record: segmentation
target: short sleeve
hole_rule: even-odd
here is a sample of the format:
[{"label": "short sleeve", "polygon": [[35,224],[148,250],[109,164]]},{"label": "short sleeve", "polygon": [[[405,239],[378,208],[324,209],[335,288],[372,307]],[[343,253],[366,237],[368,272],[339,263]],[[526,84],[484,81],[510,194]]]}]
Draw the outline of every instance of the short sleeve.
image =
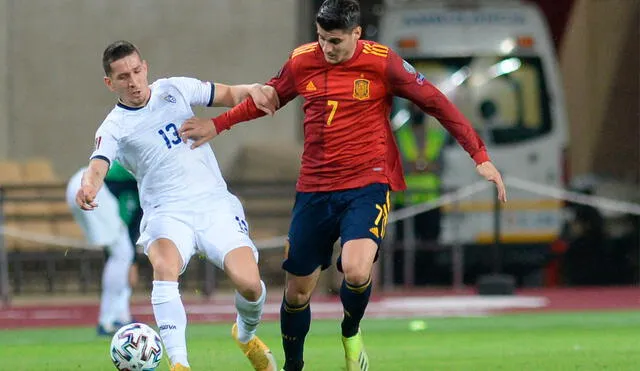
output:
[{"label": "short sleeve", "polygon": [[103,123],[97,131],[95,137],[95,145],[94,150],[89,159],[102,159],[108,162],[110,166],[116,159],[118,151],[118,141],[113,129]]},{"label": "short sleeve", "polygon": [[202,81],[194,78],[184,77],[174,77],[169,79],[173,85],[177,88],[191,106],[211,106],[215,95],[215,84],[207,81]]}]

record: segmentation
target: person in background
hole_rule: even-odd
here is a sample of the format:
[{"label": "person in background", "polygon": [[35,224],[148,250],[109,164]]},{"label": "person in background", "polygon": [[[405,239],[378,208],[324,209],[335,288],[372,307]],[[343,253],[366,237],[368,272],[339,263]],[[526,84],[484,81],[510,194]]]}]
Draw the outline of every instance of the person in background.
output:
[{"label": "person in background", "polygon": [[81,187],[81,179],[86,168],[81,168],[68,181],[66,192],[66,201],[75,221],[79,224],[89,244],[103,247],[107,257],[102,275],[100,308],[97,329],[99,335],[109,336],[114,334],[120,326],[131,322],[130,305],[131,288],[128,281],[130,267],[133,261],[134,250],[126,226],[120,217],[118,200],[107,188],[103,188],[96,194],[96,202],[100,204],[100,208],[92,212],[83,210],[75,202],[76,195]]},{"label": "person in background", "polygon": [[118,162],[115,160],[105,178],[105,184],[109,190],[118,199],[120,217],[127,227],[130,240],[134,249],[133,261],[129,270],[129,283],[132,290],[137,285],[139,273],[138,273],[137,254],[135,250],[136,244],[140,234],[140,224],[142,219],[143,213],[140,203],[137,184],[135,177],[129,172]]}]

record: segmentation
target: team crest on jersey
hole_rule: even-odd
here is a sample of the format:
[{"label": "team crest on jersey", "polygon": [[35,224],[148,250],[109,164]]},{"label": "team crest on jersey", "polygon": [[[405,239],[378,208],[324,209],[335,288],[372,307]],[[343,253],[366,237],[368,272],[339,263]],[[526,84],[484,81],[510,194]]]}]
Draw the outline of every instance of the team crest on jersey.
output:
[{"label": "team crest on jersey", "polygon": [[419,85],[423,85],[425,80],[425,76],[421,73],[417,73],[416,79],[416,83]]},{"label": "team crest on jersey", "polygon": [[177,101],[175,97],[170,94],[167,94],[163,96],[163,98],[164,100],[170,103],[176,103]]},{"label": "team crest on jersey", "polygon": [[369,98],[370,96],[370,91],[369,89],[370,81],[365,79],[355,79],[354,82],[353,97],[359,100],[364,100]]}]

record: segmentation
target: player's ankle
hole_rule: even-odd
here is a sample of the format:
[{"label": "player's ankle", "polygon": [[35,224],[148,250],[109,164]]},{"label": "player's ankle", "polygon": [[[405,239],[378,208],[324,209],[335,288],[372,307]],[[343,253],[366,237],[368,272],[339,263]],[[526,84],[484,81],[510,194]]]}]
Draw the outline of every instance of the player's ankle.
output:
[{"label": "player's ankle", "polygon": [[286,360],[284,367],[283,366],[283,371],[302,371],[304,366],[304,361],[300,360],[296,361],[288,360],[287,362]]}]

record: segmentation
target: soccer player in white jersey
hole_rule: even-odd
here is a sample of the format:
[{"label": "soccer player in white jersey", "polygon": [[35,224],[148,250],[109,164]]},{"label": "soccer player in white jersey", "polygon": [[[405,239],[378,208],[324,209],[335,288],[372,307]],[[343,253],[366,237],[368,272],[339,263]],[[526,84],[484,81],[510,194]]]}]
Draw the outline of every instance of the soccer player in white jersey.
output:
[{"label": "soccer player in white jersey", "polygon": [[101,188],[96,196],[96,202],[100,204],[100,208],[90,212],[81,209],[75,201],[77,193],[81,186],[81,178],[86,168],[82,168],[71,177],[67,185],[66,194],[66,200],[74,218],[81,228],[88,243],[95,246],[101,246],[107,250],[108,256],[103,269],[100,306],[97,329],[98,335],[113,335],[120,326],[131,322],[130,303],[131,290],[128,280],[128,273],[134,257],[134,250],[126,226],[120,217],[118,200],[106,187]]},{"label": "soccer player in white jersey", "polygon": [[137,48],[127,41],[117,41],[108,46],[103,53],[104,82],[108,88],[118,96],[118,102],[96,132],[95,148],[76,197],[77,204],[86,211],[99,207],[96,197],[111,163],[116,159],[135,176],[140,192],[141,204],[144,213],[139,241],[153,266],[154,276],[151,300],[156,321],[173,371],[189,370],[185,334],[187,318],[178,287],[178,278],[196,251],[202,252],[217,266],[224,270],[236,288],[235,302],[238,314],[231,334],[256,371],[276,371],[275,360],[269,349],[255,334],[261,317],[267,289],[260,278],[257,262],[258,253],[249,235],[242,205],[228,190],[210,145],[192,149],[178,137],[178,131],[184,120],[193,116],[192,106],[234,106],[250,95],[267,113],[273,113],[278,103],[275,91],[257,84],[231,86],[181,77],[161,79],[149,85],[147,78],[148,67]]}]

